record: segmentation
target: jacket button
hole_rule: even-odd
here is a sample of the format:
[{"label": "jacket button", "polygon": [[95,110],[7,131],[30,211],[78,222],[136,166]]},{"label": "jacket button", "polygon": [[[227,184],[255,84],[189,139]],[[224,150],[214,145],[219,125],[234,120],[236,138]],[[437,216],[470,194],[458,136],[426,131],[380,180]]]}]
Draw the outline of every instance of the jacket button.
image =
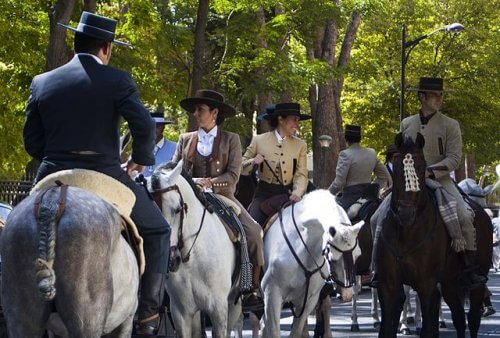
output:
[{"label": "jacket button", "polygon": [[282,164],[285,164],[285,161],[282,161]]},{"label": "jacket button", "polygon": [[286,174],[286,171],[283,172]]}]

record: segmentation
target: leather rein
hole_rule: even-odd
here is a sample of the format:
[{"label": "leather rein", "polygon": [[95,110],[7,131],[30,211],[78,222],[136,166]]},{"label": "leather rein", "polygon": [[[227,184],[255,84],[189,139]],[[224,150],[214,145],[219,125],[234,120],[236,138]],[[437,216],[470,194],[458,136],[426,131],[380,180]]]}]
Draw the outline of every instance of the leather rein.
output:
[{"label": "leather rein", "polygon": [[180,214],[180,220],[177,245],[171,247],[171,251],[172,250],[178,249],[182,262],[185,263],[189,261],[191,252],[197,240],[203,226],[207,209],[208,208],[204,207],[203,213],[199,227],[195,235],[193,242],[186,255],[184,257],[181,250],[183,249],[185,245],[183,233],[184,227],[184,219],[187,214],[188,210],[188,206],[185,202],[182,194],[178,186],[179,185],[174,185],[161,189],[152,191],[151,195],[152,195],[155,202],[163,213],[162,206],[162,195],[169,192],[173,191],[177,192],[180,197],[180,203],[179,207],[175,212]]}]

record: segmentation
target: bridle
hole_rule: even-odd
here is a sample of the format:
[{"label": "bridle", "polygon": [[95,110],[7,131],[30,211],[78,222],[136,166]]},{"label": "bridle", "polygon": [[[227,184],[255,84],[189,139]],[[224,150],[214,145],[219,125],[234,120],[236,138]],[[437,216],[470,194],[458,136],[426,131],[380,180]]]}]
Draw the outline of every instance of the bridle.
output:
[{"label": "bridle", "polygon": [[[343,282],[340,281],[331,274],[330,277],[335,283],[343,287],[347,288],[353,286],[355,282],[354,263],[354,256],[353,252],[358,246],[358,237],[356,237],[356,240],[352,248],[347,249],[343,250],[339,248],[331,241],[327,241],[327,246],[323,250],[323,255],[328,255],[330,248],[342,254],[342,256],[344,263],[344,269],[346,277],[346,280]],[[344,225],[349,225],[348,223]]]},{"label": "bridle", "polygon": [[155,202],[163,213],[162,206],[162,195],[169,192],[174,191],[180,196],[180,201],[179,208],[175,211],[180,213],[179,229],[177,235],[178,238],[177,245],[171,247],[171,251],[178,250],[181,258],[181,262],[185,263],[189,261],[191,252],[195,244],[203,226],[206,213],[207,209],[205,205],[203,213],[199,227],[195,235],[193,242],[186,255],[183,257],[182,250],[185,245],[183,233],[184,227],[184,220],[187,214],[188,210],[188,206],[185,202],[182,194],[178,186],[179,185],[173,185],[162,189],[154,190],[151,193]]}]

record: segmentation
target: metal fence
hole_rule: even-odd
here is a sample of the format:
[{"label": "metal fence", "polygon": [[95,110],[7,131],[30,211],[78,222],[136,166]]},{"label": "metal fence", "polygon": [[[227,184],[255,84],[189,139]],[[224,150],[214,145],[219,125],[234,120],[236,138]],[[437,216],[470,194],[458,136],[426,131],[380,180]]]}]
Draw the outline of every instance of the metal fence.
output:
[{"label": "metal fence", "polygon": [[25,177],[21,180],[0,180],[0,201],[10,204],[14,206],[21,202],[24,198],[28,196],[32,186],[32,182],[33,182],[31,177]]}]

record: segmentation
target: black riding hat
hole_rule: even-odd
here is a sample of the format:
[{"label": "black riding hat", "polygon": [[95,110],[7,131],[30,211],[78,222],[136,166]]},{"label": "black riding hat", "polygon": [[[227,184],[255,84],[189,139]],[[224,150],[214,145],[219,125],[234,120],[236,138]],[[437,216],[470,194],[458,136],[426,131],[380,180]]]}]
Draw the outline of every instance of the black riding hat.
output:
[{"label": "black riding hat", "polygon": [[264,116],[264,118],[268,120],[277,118],[279,116],[298,116],[300,120],[307,120],[313,118],[309,115],[303,114],[300,113],[300,104],[296,103],[278,103],[275,107],[274,111]]},{"label": "black riding hat", "polygon": [[352,125],[346,124],[345,127],[345,136],[350,137],[357,137],[361,138],[361,127],[357,125]]},{"label": "black riding hat", "polygon": [[437,78],[421,77],[419,83],[418,87],[414,88],[414,87],[408,89],[409,91],[426,92],[437,92],[450,91],[448,90],[444,90],[443,87],[443,82],[444,82],[442,78]]},{"label": "black riding hat", "polygon": [[224,117],[231,117],[236,114],[236,110],[224,102],[225,100],[223,95],[215,91],[206,89],[199,89],[193,97],[186,98],[180,101],[181,108],[182,106],[187,112],[191,113],[193,109],[196,104],[205,104],[219,109],[219,116]]},{"label": "black riding hat", "polygon": [[117,40],[114,39],[117,22],[117,20],[112,19],[92,13],[83,10],[78,26],[75,28],[58,22],[58,24],[72,31],[92,37],[101,40],[108,42],[112,42],[123,45],[130,46],[132,45],[129,43]]}]

